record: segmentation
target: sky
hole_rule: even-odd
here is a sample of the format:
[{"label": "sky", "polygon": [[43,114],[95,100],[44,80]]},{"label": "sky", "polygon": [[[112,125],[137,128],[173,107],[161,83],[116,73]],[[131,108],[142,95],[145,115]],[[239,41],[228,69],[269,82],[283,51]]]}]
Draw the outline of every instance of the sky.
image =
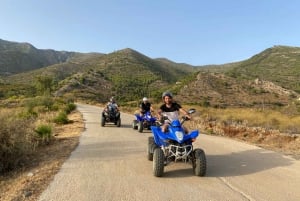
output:
[{"label": "sky", "polygon": [[178,63],[185,63],[196,66],[214,64],[222,64],[245,60],[275,45],[282,45],[300,47],[300,1],[296,0],[104,0],[0,0],[0,39],[17,42],[27,42],[39,49],[53,49],[59,51],[73,51],[85,53],[90,52],[109,53],[126,48],[131,48],[151,58],[165,58]]}]

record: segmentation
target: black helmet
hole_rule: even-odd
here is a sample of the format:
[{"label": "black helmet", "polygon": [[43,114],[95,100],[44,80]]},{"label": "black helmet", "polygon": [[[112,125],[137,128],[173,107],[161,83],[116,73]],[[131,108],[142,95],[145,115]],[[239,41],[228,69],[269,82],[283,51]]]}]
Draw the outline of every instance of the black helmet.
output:
[{"label": "black helmet", "polygon": [[115,102],[115,98],[113,97],[111,97],[110,100],[111,102]]},{"label": "black helmet", "polygon": [[162,97],[163,100],[165,96],[167,96],[171,98],[173,97],[172,93],[167,91],[168,92],[163,92]]}]

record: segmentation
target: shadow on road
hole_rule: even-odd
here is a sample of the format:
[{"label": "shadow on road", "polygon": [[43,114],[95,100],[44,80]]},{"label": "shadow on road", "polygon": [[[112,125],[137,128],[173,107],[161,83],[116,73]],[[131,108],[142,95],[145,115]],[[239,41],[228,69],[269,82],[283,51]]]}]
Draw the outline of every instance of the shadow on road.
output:
[{"label": "shadow on road", "polygon": [[235,176],[246,175],[266,170],[278,167],[288,166],[292,164],[292,159],[287,158],[280,154],[262,149],[254,149],[245,151],[232,153],[228,155],[207,155],[207,177],[222,177]]}]

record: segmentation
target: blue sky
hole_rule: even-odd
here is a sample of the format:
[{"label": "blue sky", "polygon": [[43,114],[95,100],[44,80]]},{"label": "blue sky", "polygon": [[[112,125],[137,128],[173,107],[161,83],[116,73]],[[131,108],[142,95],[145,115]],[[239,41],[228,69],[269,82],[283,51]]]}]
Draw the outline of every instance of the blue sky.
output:
[{"label": "blue sky", "polygon": [[151,58],[165,57],[175,62],[196,65],[221,64],[244,60],[274,45],[283,45],[300,47],[300,28],[299,24],[300,14],[300,1],[296,0],[109,0],[105,1],[97,0],[0,0],[0,39],[18,42],[27,42],[40,49],[50,49],[83,52],[94,52],[107,53],[126,48],[131,48]]}]

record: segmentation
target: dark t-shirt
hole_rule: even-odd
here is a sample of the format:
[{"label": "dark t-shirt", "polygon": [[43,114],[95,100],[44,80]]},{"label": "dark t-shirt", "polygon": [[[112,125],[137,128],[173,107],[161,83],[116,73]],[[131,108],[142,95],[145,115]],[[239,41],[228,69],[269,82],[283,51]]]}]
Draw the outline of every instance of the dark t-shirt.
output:
[{"label": "dark t-shirt", "polygon": [[150,111],[151,107],[151,103],[147,102],[147,103],[142,102],[140,106],[143,112],[145,112]]},{"label": "dark t-shirt", "polygon": [[161,108],[162,112],[172,112],[179,111],[180,108],[182,108],[180,104],[173,102],[170,108],[166,106],[166,104],[161,105],[160,110]]}]

